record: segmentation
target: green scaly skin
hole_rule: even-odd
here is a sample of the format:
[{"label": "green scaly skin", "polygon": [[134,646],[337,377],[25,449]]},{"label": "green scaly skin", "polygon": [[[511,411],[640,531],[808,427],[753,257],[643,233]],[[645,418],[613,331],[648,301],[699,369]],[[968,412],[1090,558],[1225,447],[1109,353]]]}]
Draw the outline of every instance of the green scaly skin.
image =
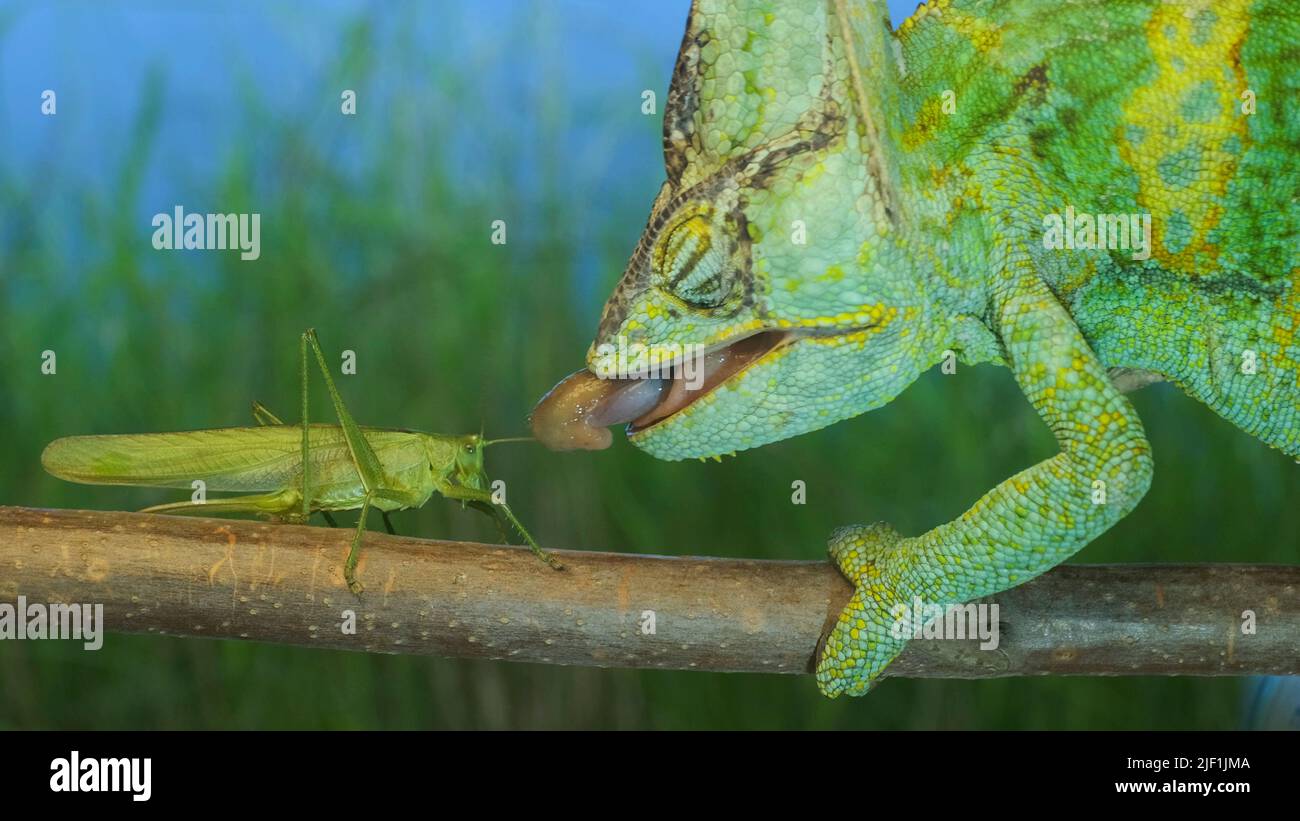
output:
[{"label": "green scaly skin", "polygon": [[[858,0],[695,0],[667,103],[664,141],[667,177],[640,242],[605,312],[587,363],[594,372],[618,366],[601,344],[724,345],[763,330],[790,331],[783,343],[678,413],[630,435],[636,446],[667,460],[720,455],[795,436],[884,405],[950,350],[966,363],[1005,364],[1058,440],[1060,453],[998,484],[958,519],[911,538],[882,525],[841,528],[830,539],[830,554],[857,589],[819,657],[816,680],[826,695],[863,694],[905,645],[891,631],[897,602],[958,603],[1003,591],[1061,563],[1132,510],[1150,485],[1153,459],[1140,420],[1121,391],[1157,378],[1170,380],[1258,439],[1300,458],[1297,234],[1300,140],[1300,8],[1291,0],[939,1],[891,31],[883,4]],[[1046,217],[1069,209],[1082,214],[1150,214],[1150,258],[1135,261],[1132,251],[1045,248]]]}]

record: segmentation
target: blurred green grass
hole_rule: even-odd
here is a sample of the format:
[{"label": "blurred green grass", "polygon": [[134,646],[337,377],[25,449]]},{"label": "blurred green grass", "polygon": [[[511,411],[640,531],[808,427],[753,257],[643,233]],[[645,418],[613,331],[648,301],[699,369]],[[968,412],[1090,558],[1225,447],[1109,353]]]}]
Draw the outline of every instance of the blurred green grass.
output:
[{"label": "blurred green grass", "polygon": [[[356,350],[359,373],[340,384],[356,417],[365,424],[509,435],[522,432],[530,405],[561,376],[580,364],[603,297],[623,269],[662,173],[654,147],[659,124],[646,117],[634,139],[648,149],[617,173],[589,165],[582,180],[518,169],[564,152],[564,127],[602,112],[566,110],[563,94],[522,101],[514,116],[536,117],[540,144],[523,145],[506,117],[476,96],[471,69],[439,61],[408,41],[377,55],[362,21],[345,33],[337,74],[366,79],[394,60],[424,74],[499,160],[491,177],[466,178],[439,144],[439,124],[396,93],[384,117],[337,123],[312,111],[278,109],[245,84],[241,116],[257,146],[233,150],[206,186],[222,210],[261,212],[264,251],[255,265],[228,254],[154,253],[133,211],[164,107],[158,77],[145,89],[128,151],[109,190],[91,189],[56,167],[17,169],[0,160],[0,502],[37,506],[130,509],[175,497],[160,491],[69,486],[40,471],[39,452],[52,438],[72,434],[190,429],[248,423],[248,401],[256,397],[289,420],[297,416],[297,334],[313,325],[330,351]],[[1241,682],[1224,679],[1037,679],[969,682],[892,680],[867,699],[825,702],[807,677],[597,670],[337,653],[232,642],[110,635],[99,653],[59,642],[0,642],[0,728],[1229,728],[1237,725]],[[507,481],[516,510],[546,545],[637,552],[818,559],[834,526],[883,519],[912,534],[955,516],[1001,478],[1053,452],[1050,438],[1004,371],[976,367],[950,377],[929,373],[890,407],[821,432],[716,463],[659,463],[621,442],[601,454],[556,454],[514,445],[489,454],[489,472]],[[1294,562],[1300,522],[1300,481],[1292,461],[1254,441],[1165,385],[1134,396],[1154,445],[1158,477],[1140,510],[1077,557],[1086,562],[1215,561]],[[438,500],[396,518],[403,533],[491,541],[495,531],[479,517]],[[510,243],[490,245],[490,223],[508,220]],[[40,375],[40,353],[58,352],[58,376]],[[808,504],[789,504],[794,479],[807,482]],[[600,271],[595,290],[581,286],[584,264]],[[357,159],[358,173],[339,172],[339,151]],[[324,419],[329,408],[318,394],[313,412]]]}]

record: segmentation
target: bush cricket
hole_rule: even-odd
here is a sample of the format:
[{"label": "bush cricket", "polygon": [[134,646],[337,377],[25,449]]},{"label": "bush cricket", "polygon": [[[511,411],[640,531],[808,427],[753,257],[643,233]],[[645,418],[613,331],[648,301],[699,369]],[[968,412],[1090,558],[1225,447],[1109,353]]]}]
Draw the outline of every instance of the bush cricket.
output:
[{"label": "bush cricket", "polygon": [[[198,514],[221,513],[253,513],[278,521],[305,523],[313,512],[321,512],[332,526],[331,511],[361,510],[344,569],[348,589],[359,595],[364,588],[354,575],[370,508],[379,509],[390,534],[389,511],[421,507],[435,492],[489,514],[505,536],[504,516],[541,560],[557,570],[564,566],[541,548],[504,502],[494,502],[484,467],[483,450],[489,445],[528,438],[485,440],[481,433],[457,436],[358,426],[345,406],[330,373],[314,330],[307,330],[300,339],[302,423],[288,426],[258,402],[252,403],[257,426],[163,433],[61,437],[49,444],[41,455],[44,468],[55,477],[78,483],[186,488],[201,479],[211,491],[249,493],[226,498],[155,505],[140,512]],[[339,424],[308,423],[309,349],[318,363]]]}]

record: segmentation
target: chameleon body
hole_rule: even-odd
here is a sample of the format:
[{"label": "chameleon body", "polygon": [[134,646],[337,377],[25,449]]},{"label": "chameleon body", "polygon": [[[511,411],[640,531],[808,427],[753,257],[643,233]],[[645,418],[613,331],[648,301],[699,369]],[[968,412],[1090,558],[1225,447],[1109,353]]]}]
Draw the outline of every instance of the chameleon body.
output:
[{"label": "chameleon body", "polygon": [[[884,405],[946,355],[1006,366],[1059,443],[1059,453],[999,483],[956,520],[907,538],[883,524],[842,528],[830,537],[830,554],[856,589],[816,662],[817,683],[826,695],[863,694],[905,645],[891,628],[899,602],[958,603],[1003,591],[1058,565],[1131,511],[1151,484],[1153,455],[1125,389],[1166,379],[1265,443],[1300,458],[1300,255],[1297,251],[1300,187],[1300,9],[1293,0],[944,1],[924,6],[894,32],[880,2],[695,0],[664,112],[666,178],[644,233],[604,313],[587,365],[596,374],[612,369],[618,339],[656,349],[700,343],[712,351],[763,331],[771,346],[740,371],[665,418],[631,426],[630,440],[657,458],[677,459],[725,454],[805,433]],[[1120,219],[1135,231],[1124,248]]]}]

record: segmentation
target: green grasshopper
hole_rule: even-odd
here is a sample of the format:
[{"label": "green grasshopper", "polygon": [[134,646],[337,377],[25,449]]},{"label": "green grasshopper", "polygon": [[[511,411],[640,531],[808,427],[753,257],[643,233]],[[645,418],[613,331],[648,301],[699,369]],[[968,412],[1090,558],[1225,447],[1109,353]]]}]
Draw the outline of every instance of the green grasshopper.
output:
[{"label": "green grasshopper", "polygon": [[[484,468],[483,449],[492,444],[526,439],[485,440],[481,433],[457,436],[358,426],[345,406],[331,376],[314,330],[307,330],[300,339],[302,424],[288,426],[258,402],[252,404],[258,426],[166,433],[64,437],[53,441],[42,454],[42,465],[52,475],[75,483],[188,488],[199,478],[213,491],[251,493],[212,501],[171,503],[148,507],[140,512],[197,514],[237,512],[257,514],[278,521],[305,523],[313,512],[321,512],[332,526],[331,511],[361,509],[343,573],[349,589],[358,596],[364,587],[354,578],[369,509],[380,510],[389,533],[393,533],[389,511],[421,507],[435,492],[489,514],[505,536],[504,515],[540,559],[557,570],[564,566],[540,547],[504,502],[494,502]],[[340,424],[308,424],[308,348],[317,361]]]}]

